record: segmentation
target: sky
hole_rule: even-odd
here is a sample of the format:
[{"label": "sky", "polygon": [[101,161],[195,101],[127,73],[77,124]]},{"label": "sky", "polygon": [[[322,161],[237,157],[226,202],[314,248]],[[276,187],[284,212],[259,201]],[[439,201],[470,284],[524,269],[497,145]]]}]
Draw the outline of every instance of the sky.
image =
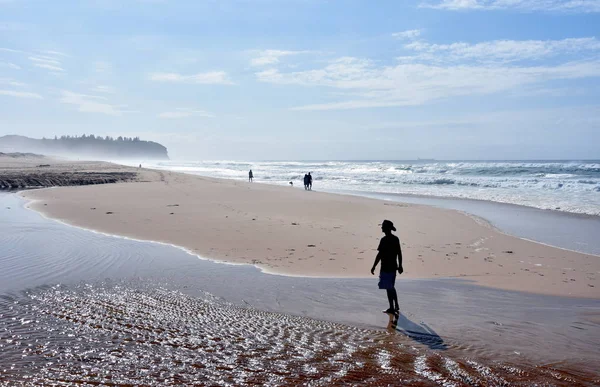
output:
[{"label": "sky", "polygon": [[453,159],[600,159],[600,0],[117,0],[0,0],[0,135],[19,134],[38,138],[65,135],[137,136],[166,145],[172,159],[195,160],[403,160],[420,158]]}]

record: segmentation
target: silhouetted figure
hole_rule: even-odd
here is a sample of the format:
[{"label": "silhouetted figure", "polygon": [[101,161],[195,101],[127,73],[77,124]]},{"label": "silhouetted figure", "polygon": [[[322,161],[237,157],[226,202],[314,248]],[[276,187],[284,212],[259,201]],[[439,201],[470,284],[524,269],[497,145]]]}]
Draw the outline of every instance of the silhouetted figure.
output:
[{"label": "silhouetted figure", "polygon": [[309,178],[308,174],[305,174],[304,177],[304,184],[305,190],[308,190],[309,184]]},{"label": "silhouetted figure", "polygon": [[253,180],[253,173],[251,169],[249,172],[249,182],[252,182]]},{"label": "silhouetted figure", "polygon": [[310,171],[308,174],[308,189],[311,190],[312,190],[312,183],[313,179]]},{"label": "silhouetted figure", "polygon": [[379,289],[386,289],[389,303],[389,309],[385,310],[384,313],[399,314],[399,306],[395,286],[396,270],[399,274],[403,274],[402,260],[402,256],[399,238],[391,233],[397,230],[391,221],[385,219],[381,225],[381,231],[386,234],[380,241],[376,258],[371,271],[373,275],[377,264],[381,262],[379,281],[378,285]]}]

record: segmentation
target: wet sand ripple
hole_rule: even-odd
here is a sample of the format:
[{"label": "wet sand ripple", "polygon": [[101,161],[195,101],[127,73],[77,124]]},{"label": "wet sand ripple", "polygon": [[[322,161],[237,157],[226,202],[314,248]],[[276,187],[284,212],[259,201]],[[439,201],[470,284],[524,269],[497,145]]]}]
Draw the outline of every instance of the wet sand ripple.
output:
[{"label": "wet sand ripple", "polygon": [[120,284],[83,284],[74,287],[57,286],[32,290],[19,295],[5,295],[0,300],[0,350],[3,356],[0,385],[69,385],[82,384],[119,386],[132,385],[310,385],[355,385],[476,386],[503,385],[507,386],[544,385],[554,386],[593,385],[600,381],[591,375],[561,368],[561,364],[536,366],[472,359],[446,351],[433,351],[406,344],[398,334],[241,307],[226,303],[207,293],[198,298],[172,290],[148,286],[132,286]]}]

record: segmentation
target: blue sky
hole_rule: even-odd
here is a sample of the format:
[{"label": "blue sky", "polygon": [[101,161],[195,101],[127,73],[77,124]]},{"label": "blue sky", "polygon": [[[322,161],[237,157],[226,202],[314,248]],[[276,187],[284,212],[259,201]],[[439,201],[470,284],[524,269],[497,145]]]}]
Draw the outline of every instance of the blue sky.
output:
[{"label": "blue sky", "polygon": [[441,159],[579,159],[600,157],[600,0],[417,0],[413,1],[297,0],[90,0],[74,1],[0,0],[0,135],[14,133],[37,137],[70,134],[123,135],[158,141],[168,146],[172,158],[199,159],[404,159],[431,157]]}]

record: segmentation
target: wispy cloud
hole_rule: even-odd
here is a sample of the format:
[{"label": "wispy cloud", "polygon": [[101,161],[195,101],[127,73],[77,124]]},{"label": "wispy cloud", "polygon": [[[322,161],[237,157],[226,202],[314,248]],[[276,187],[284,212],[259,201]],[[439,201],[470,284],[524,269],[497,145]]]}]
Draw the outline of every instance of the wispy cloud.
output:
[{"label": "wispy cloud", "polygon": [[410,40],[418,38],[421,34],[423,32],[419,29],[415,29],[411,30],[408,30],[400,32],[392,33],[392,37],[399,39],[406,39]]},{"label": "wispy cloud", "polygon": [[157,115],[159,118],[168,119],[172,119],[185,118],[194,116],[197,117],[213,118],[216,116],[209,112],[202,110],[187,108],[176,108],[175,111],[164,112]]},{"label": "wispy cloud", "polygon": [[[405,43],[405,48],[413,54],[399,58],[397,64],[383,66],[374,61],[365,58],[343,57],[332,61],[323,67],[304,71],[286,72],[273,68],[255,73],[257,78],[261,82],[312,87],[327,87],[341,90],[334,96],[342,100],[292,108],[296,110],[326,110],[418,105],[445,98],[472,95],[482,95],[526,89],[531,92],[538,88],[544,88],[544,84],[549,81],[600,77],[600,63],[597,59],[597,54],[600,50],[600,43],[594,37],[553,41],[494,41],[471,44],[459,43],[440,45],[419,41]],[[531,64],[539,59],[553,57],[555,64],[544,63],[537,65]]]},{"label": "wispy cloud", "polygon": [[16,81],[10,78],[0,78],[0,84],[9,85],[15,87],[23,87],[27,85],[25,83]]},{"label": "wispy cloud", "polygon": [[63,72],[66,71],[62,68],[58,66],[53,65],[44,63],[35,63],[34,66],[40,68],[51,70],[53,72]]},{"label": "wispy cloud", "polygon": [[451,10],[468,10],[472,9],[479,10],[498,10],[511,9],[523,11],[539,11],[562,12],[572,12],[589,13],[600,12],[600,1],[596,0],[440,0],[435,1],[426,1],[421,3],[421,7]]},{"label": "wispy cloud", "polygon": [[0,52],[18,53],[24,54],[25,52],[20,50],[14,49],[12,49],[0,47]]},{"label": "wispy cloud", "polygon": [[15,70],[19,70],[22,68],[18,65],[10,62],[0,62],[0,67],[10,68]]},{"label": "wispy cloud", "polygon": [[150,74],[149,79],[153,81],[164,82],[186,83],[197,84],[211,84],[232,85],[234,84],[229,78],[226,72],[222,71],[213,71],[211,72],[199,73],[191,75],[185,75],[177,73],[163,73],[159,72]]},{"label": "wispy cloud", "polygon": [[253,66],[262,66],[278,64],[281,58],[283,57],[296,55],[309,53],[311,51],[300,51],[278,50],[274,50],[271,49],[267,50],[254,51],[255,57],[251,59],[250,64]]},{"label": "wispy cloud", "polygon": [[49,70],[52,72],[59,73],[66,72],[62,65],[60,58],[66,55],[55,51],[43,51],[44,56],[40,54],[28,56],[28,60],[32,62],[33,66],[44,69]]},{"label": "wispy cloud", "polygon": [[404,47],[419,54],[408,58],[415,60],[426,60],[440,62],[475,61],[480,62],[513,62],[529,60],[537,60],[555,56],[594,52],[600,51],[600,41],[593,37],[571,38],[560,40],[523,40],[519,41],[511,40],[499,40],[477,43],[470,43],[460,42],[449,44],[433,44],[423,41],[416,41],[406,44]]},{"label": "wispy cloud", "polygon": [[1,90],[0,88],[0,95],[9,96],[19,98],[39,99],[43,99],[43,98],[40,94],[31,92],[18,91],[12,90]]},{"label": "wispy cloud", "polygon": [[91,90],[98,93],[103,93],[112,94],[116,92],[115,88],[111,86],[102,85],[98,85],[94,87]]},{"label": "wispy cloud", "polygon": [[107,102],[108,101],[106,97],[82,94],[64,90],[61,93],[60,103],[69,104],[77,106],[77,110],[81,112],[94,113],[99,113],[114,116],[120,116],[124,113],[131,112],[130,110],[126,110],[124,105],[114,105]]}]

